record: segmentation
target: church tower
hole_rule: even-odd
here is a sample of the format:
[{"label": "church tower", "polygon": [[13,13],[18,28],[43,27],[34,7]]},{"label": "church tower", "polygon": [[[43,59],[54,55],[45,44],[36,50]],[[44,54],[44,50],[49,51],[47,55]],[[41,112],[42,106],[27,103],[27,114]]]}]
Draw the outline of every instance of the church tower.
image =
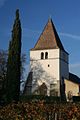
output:
[{"label": "church tower", "polygon": [[52,19],[49,19],[43,31],[34,47],[30,51],[30,66],[32,74],[32,80],[31,87],[32,85],[31,93],[34,94],[38,95],[59,96],[61,95],[64,88],[64,79],[69,79],[69,75],[68,60],[68,54],[65,50],[61,42],[54,25],[52,21]]}]

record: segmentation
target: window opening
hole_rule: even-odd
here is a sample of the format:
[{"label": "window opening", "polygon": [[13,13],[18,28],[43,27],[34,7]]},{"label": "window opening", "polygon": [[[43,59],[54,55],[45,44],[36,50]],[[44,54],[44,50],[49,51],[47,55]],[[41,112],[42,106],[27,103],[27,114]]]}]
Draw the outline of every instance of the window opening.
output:
[{"label": "window opening", "polygon": [[45,55],[45,59],[48,59],[48,52],[46,52]]},{"label": "window opening", "polygon": [[45,53],[41,52],[41,59],[44,59],[44,54]]}]

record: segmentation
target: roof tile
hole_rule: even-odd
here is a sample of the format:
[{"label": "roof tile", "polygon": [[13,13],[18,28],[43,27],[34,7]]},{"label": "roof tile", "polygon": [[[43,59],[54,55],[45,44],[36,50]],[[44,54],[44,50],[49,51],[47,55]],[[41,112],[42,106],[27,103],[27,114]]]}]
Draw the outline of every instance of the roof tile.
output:
[{"label": "roof tile", "polygon": [[44,29],[38,40],[33,49],[30,50],[36,50],[49,49],[55,49],[60,48],[58,49],[64,50],[64,48],[61,42],[56,30],[54,25],[51,18],[50,20],[49,18],[48,22],[44,28]]}]

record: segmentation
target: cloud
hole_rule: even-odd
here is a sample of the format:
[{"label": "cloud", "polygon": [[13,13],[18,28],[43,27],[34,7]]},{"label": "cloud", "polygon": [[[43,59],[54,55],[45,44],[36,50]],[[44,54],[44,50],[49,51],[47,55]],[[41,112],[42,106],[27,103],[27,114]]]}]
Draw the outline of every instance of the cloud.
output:
[{"label": "cloud", "polygon": [[59,33],[59,35],[66,37],[68,37],[76,40],[80,40],[80,36],[76,35],[74,35],[67,33]]},{"label": "cloud", "polygon": [[[23,32],[24,36],[32,37],[33,36],[38,36],[42,33],[41,32],[40,30],[35,30],[23,28]],[[68,33],[59,32],[59,35],[62,36],[71,38],[75,40],[79,40],[80,42],[80,36],[79,35],[75,35]],[[27,34],[26,35],[26,33],[27,33]]]},{"label": "cloud", "polygon": [[76,75],[80,77],[80,63],[73,63],[75,64],[70,64],[69,67],[70,72],[75,74]]},{"label": "cloud", "polygon": [[2,7],[5,3],[7,0],[0,0],[0,7]]},{"label": "cloud", "polygon": [[75,64],[70,64],[70,68],[76,68],[80,67],[80,63],[73,63]]}]

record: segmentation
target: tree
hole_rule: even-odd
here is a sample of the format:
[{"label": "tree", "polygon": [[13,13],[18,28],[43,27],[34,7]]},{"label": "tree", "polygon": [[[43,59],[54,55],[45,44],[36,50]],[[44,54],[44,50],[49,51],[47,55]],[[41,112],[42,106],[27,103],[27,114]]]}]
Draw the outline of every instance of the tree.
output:
[{"label": "tree", "polygon": [[16,16],[13,27],[12,34],[12,39],[9,44],[9,51],[8,55],[7,70],[7,101],[9,102],[14,101],[18,101],[19,99],[20,89],[20,85],[21,69],[21,23],[19,17],[19,11],[17,8],[16,12]]},{"label": "tree", "polygon": [[67,96],[68,101],[72,101],[73,94],[72,91],[68,91]]},{"label": "tree", "polygon": [[7,59],[7,55],[8,55],[7,51],[3,50],[0,50],[0,80],[2,80],[3,81],[6,77],[6,73],[7,67],[6,69]]},{"label": "tree", "polygon": [[[6,79],[7,65],[8,54],[7,50],[0,50],[0,102],[3,101],[5,101],[6,93]],[[22,52],[21,59],[21,78],[20,82],[23,83],[24,81],[25,65],[26,63],[26,55],[23,53]]]},{"label": "tree", "polygon": [[0,50],[0,102],[1,102],[3,98],[4,100],[5,95],[6,85],[6,76],[7,66],[6,68],[7,63],[7,59],[8,55],[7,51],[3,50]]},{"label": "tree", "polygon": [[[24,95],[28,95],[32,93],[36,94],[34,93],[37,92],[42,84],[45,85],[43,84],[44,82],[47,88],[47,95],[51,95],[50,94],[51,89],[50,91],[50,85],[53,84],[55,84],[56,87],[58,85],[54,82],[56,82],[54,77],[53,77],[44,70],[40,62],[36,61],[35,62],[32,58],[31,60],[31,64],[30,62],[31,68],[31,69],[27,78],[27,79],[24,89],[23,93]],[[53,91],[55,89],[57,93],[57,90],[53,87]]]},{"label": "tree", "polygon": [[25,79],[24,81],[24,74],[26,70],[25,66],[26,64],[26,55],[27,54],[23,53],[21,55],[21,83],[24,83]]}]

